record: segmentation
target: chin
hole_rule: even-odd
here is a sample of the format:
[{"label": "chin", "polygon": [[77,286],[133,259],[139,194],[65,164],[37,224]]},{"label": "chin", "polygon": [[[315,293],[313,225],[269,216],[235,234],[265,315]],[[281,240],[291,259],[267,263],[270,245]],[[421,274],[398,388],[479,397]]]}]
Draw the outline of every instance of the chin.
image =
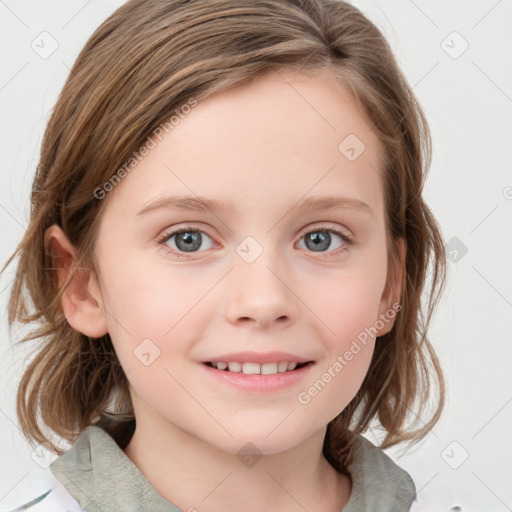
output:
[{"label": "chin", "polygon": [[251,425],[244,429],[239,428],[236,432],[230,430],[234,438],[222,435],[222,439],[217,438],[216,440],[211,439],[205,441],[216,446],[220,449],[226,452],[240,457],[244,455],[262,455],[279,453],[293,448],[305,440],[305,436],[299,436],[295,429],[287,429],[283,428],[281,432],[277,432],[276,425],[270,426],[264,424],[259,426]]}]

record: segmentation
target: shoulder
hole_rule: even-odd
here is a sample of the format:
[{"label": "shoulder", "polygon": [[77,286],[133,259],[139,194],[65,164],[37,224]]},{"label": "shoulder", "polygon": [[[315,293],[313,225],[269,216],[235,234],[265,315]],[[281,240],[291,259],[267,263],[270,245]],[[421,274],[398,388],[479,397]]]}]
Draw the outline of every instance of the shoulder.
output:
[{"label": "shoulder", "polygon": [[385,486],[391,493],[392,489],[399,496],[403,495],[413,497],[416,495],[415,485],[410,475],[393,461],[382,449],[376,446],[364,437],[358,435],[353,439],[354,457],[351,468],[354,473],[361,476],[379,487]]},{"label": "shoulder", "polygon": [[53,474],[50,468],[46,468],[32,476],[34,488],[45,489],[43,493],[39,492],[32,496],[26,496],[25,499],[20,499],[13,507],[0,509],[0,512],[19,512],[23,511],[34,512],[86,512]]},{"label": "shoulder", "polygon": [[[464,510],[460,502],[453,498],[451,493],[447,487],[439,482],[432,486],[417,493],[413,479],[408,473],[395,463],[391,457],[363,436],[356,436],[354,440],[355,460],[351,468],[356,481],[359,485],[356,490],[363,494],[369,494],[374,495],[380,492],[381,496],[387,496],[384,500],[386,506],[391,495],[394,499],[389,502],[389,510],[401,510],[411,512],[460,512]],[[384,504],[381,497],[375,504],[365,503],[363,510],[384,510]]]},{"label": "shoulder", "polygon": [[350,462],[347,468],[352,480],[352,494],[343,512],[359,512],[363,510],[367,511],[392,512],[399,510],[408,511],[416,495],[415,485],[409,474],[401,468],[381,449],[377,447],[364,437],[357,435],[352,440]]}]

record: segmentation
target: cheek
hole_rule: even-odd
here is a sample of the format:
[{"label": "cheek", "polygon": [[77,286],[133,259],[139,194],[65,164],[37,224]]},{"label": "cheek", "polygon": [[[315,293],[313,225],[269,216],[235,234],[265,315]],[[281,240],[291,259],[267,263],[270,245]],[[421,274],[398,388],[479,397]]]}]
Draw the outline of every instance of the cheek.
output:
[{"label": "cheek", "polygon": [[309,307],[321,321],[315,321],[318,331],[318,338],[323,343],[326,356],[320,361],[313,379],[303,387],[297,397],[297,401],[312,415],[325,422],[329,422],[347,406],[359,390],[370,365],[375,343],[375,331],[371,331],[378,319],[378,310],[384,284],[384,266],[377,264],[373,266],[362,264],[360,269],[341,270],[335,277],[317,279],[313,290],[309,289]]},{"label": "cheek", "polygon": [[132,337],[147,337],[151,335],[161,338],[166,333],[171,331],[205,292],[207,283],[204,286],[185,271],[179,272],[169,272],[166,265],[157,266],[149,264],[147,260],[132,258],[121,259],[105,271],[105,282],[103,296],[106,308],[110,308],[107,320],[114,330],[124,329],[125,337],[129,332]]},{"label": "cheek", "polygon": [[362,341],[358,338],[354,338],[348,343],[344,344],[343,350],[341,350],[337,353],[335,358],[323,375],[323,380],[330,382],[334,382],[333,391],[338,396],[341,401],[341,410],[351,401],[359,389],[367,373],[371,360],[375,343],[374,337],[369,337]]},{"label": "cheek", "polygon": [[324,277],[316,281],[313,290],[309,284],[308,305],[311,310],[321,321],[323,335],[331,349],[345,350],[352,340],[360,334],[374,325],[378,318],[378,312],[385,281],[384,268],[381,273],[379,268],[364,267],[359,270],[352,268],[348,270],[343,270],[336,274]]},{"label": "cheek", "polygon": [[[328,357],[320,362],[313,378],[297,395],[297,401],[308,410],[308,414],[325,424],[332,420],[347,407],[359,390],[368,371],[373,353],[375,344],[375,338],[363,332],[364,336],[347,336],[339,337],[336,344],[332,346]],[[346,330],[356,331],[347,325]]]},{"label": "cheek", "polygon": [[[125,260],[112,267],[106,275],[103,296],[110,336],[119,359],[127,375],[133,369],[137,372],[142,363],[152,361],[153,374],[149,374],[148,378],[152,379],[156,368],[160,367],[172,370],[179,360],[188,352],[193,341],[199,337],[202,327],[198,315],[206,316],[204,309],[212,283],[209,279],[198,279],[188,271],[165,273],[166,266],[155,268],[139,265],[134,261]],[[134,377],[131,373],[130,380]]]}]

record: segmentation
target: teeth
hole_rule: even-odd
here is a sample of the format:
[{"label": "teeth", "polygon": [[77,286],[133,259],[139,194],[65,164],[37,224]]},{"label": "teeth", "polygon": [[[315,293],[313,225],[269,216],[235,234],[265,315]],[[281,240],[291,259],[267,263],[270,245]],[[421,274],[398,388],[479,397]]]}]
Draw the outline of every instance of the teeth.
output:
[{"label": "teeth", "polygon": [[238,362],[229,362],[228,365],[229,371],[234,372],[241,372],[242,366],[242,364]]},{"label": "teeth", "polygon": [[260,374],[261,372],[261,365],[257,363],[253,363],[247,362],[242,364],[242,372],[245,374]]},{"label": "teeth", "polygon": [[285,372],[289,369],[288,368],[289,363],[285,361],[281,361],[283,362],[279,362],[278,369],[279,373]]},{"label": "teeth", "polygon": [[278,373],[278,363],[267,363],[261,365],[261,374],[264,375],[269,375]]},{"label": "teeth", "polygon": [[216,363],[212,363],[212,366],[220,370],[227,370],[231,372],[250,374],[254,374],[271,375],[293,370],[297,367],[298,362],[289,362],[285,361],[261,364],[253,362],[247,362],[243,363],[230,361],[231,362],[222,362],[220,361]]}]

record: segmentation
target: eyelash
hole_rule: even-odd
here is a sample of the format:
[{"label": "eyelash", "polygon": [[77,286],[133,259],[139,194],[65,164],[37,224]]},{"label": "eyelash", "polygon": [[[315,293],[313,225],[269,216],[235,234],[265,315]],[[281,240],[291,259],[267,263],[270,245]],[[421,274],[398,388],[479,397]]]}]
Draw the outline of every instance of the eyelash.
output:
[{"label": "eyelash", "polygon": [[[204,252],[202,251],[198,251],[191,253],[176,252],[175,250],[165,245],[165,243],[175,235],[190,231],[203,233],[213,240],[213,238],[206,232],[195,226],[189,225],[184,226],[167,232],[158,237],[156,241],[165,251],[166,253],[176,257],[187,257],[198,252]],[[339,230],[335,225],[330,224],[326,226],[322,226],[303,232],[300,237],[301,240],[305,235],[319,231],[324,231],[338,235],[344,242],[345,246],[334,251],[320,252],[317,254],[323,254],[323,257],[330,257],[337,256],[341,252],[346,249],[347,246],[351,246],[354,242],[351,236],[347,235]],[[313,251],[308,251],[313,253]]]}]

